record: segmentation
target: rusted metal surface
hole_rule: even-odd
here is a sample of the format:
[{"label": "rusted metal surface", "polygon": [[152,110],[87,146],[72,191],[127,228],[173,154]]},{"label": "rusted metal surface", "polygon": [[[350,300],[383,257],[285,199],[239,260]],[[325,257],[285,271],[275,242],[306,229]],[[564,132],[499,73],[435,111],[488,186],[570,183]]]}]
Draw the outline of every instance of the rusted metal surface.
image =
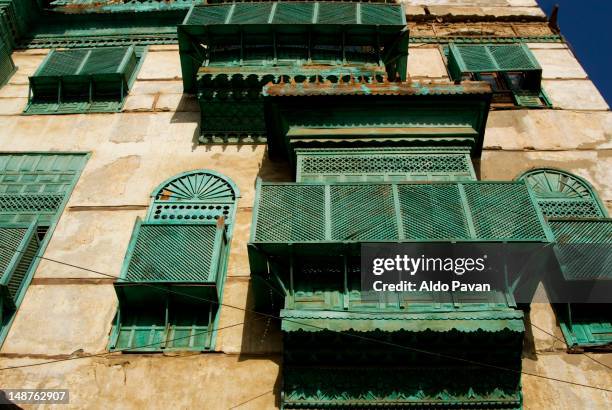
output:
[{"label": "rusted metal surface", "polygon": [[334,83],[327,81],[323,82],[285,83],[276,84],[270,83],[264,86],[263,92],[265,96],[300,96],[335,95],[454,95],[477,94],[488,94],[492,92],[490,85],[485,82],[467,81],[457,84],[446,81],[432,81],[390,82],[386,81],[380,82],[365,82],[351,77],[351,81]]}]

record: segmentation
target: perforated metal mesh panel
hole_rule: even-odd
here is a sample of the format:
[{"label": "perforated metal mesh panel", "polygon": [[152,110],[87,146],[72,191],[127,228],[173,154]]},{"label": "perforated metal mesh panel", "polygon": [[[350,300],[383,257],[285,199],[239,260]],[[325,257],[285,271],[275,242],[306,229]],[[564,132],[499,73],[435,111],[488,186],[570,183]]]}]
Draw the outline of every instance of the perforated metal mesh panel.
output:
[{"label": "perforated metal mesh panel", "polygon": [[325,235],[324,186],[276,185],[269,185],[261,189],[258,206],[257,225],[255,240],[280,242],[287,241],[313,241],[322,240]]},{"label": "perforated metal mesh panel", "polygon": [[365,241],[370,240],[384,240],[398,237],[398,228],[391,185],[330,185],[331,203],[332,239],[337,240]]},{"label": "perforated metal mesh panel", "polygon": [[144,224],[135,232],[137,236],[125,275],[127,281],[148,282],[163,281],[206,282],[210,280],[211,266],[215,241],[216,225],[152,225]]},{"label": "perforated metal mesh panel", "polygon": [[469,239],[470,235],[466,216],[464,211],[458,186],[454,184],[418,185],[398,185],[399,198],[402,214],[402,220],[406,239],[421,240],[452,239]]},{"label": "perforated metal mesh panel", "polygon": [[494,240],[501,238],[520,240],[545,240],[546,237],[528,192],[527,186],[523,184],[484,183],[480,184],[465,184],[465,192],[474,222],[477,238]]}]

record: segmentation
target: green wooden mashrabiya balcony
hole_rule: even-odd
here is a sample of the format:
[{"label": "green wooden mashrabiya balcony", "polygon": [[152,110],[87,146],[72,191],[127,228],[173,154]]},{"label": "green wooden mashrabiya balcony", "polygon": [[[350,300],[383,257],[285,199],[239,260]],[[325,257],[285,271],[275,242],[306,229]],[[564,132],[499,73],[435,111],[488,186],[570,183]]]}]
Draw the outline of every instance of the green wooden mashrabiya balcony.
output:
[{"label": "green wooden mashrabiya balcony", "polygon": [[335,82],[348,81],[352,78],[362,78],[368,81],[381,81],[385,78],[405,80],[408,49],[408,34],[405,15],[402,5],[352,2],[314,2],[251,2],[198,6],[191,9],[178,31],[184,87],[186,92],[197,94],[202,112],[202,133],[205,141],[222,142],[231,139],[256,142],[265,137],[266,129],[264,120],[262,86],[268,83]]},{"label": "green wooden mashrabiya balcony", "polygon": [[[612,273],[610,269],[610,246],[612,242],[612,223],[608,217],[607,209],[591,185],[583,178],[562,170],[549,168],[537,168],[524,173],[518,178],[526,181],[534,192],[539,209],[545,217],[554,238],[554,247],[560,269],[561,277],[549,283],[544,283],[546,290],[553,295],[582,292],[586,297],[595,283],[601,292],[612,284]],[[554,305],[566,343],[571,350],[579,350],[584,348],[607,349],[612,348],[612,316],[610,305],[598,303],[570,303]]]},{"label": "green wooden mashrabiya balcony", "polygon": [[288,161],[295,167],[296,149],[307,148],[366,148],[375,149],[389,147],[408,149],[431,147],[462,147],[468,149],[473,158],[480,157],[491,96],[491,86],[482,82],[465,82],[459,85],[447,82],[385,82],[369,83],[356,79],[345,83],[329,84],[306,83],[298,84],[271,84],[264,87],[265,109],[270,157]]},{"label": "green wooden mashrabiya balcony", "polygon": [[88,49],[52,50],[45,59],[35,73],[30,78],[30,92],[28,104],[24,112],[26,114],[45,114],[99,112],[115,112],[121,110],[130,87],[135,80],[141,58],[136,54],[134,45],[129,47],[107,47]]},{"label": "green wooden mashrabiya balcony", "polygon": [[179,175],[161,184],[152,194],[152,202],[146,220],[137,220],[128,248],[120,277],[115,284],[119,305],[110,342],[110,350],[137,351],[194,350],[202,351],[214,348],[214,325],[217,321],[226,273],[227,260],[229,252],[229,239],[235,213],[235,202],[238,192],[234,184],[214,171],[199,170]]},{"label": "green wooden mashrabiya balcony", "polygon": [[[345,182],[258,183],[249,251],[251,272],[273,287],[278,296],[273,304],[280,307],[284,342],[283,408],[326,407],[366,407],[373,403],[399,408],[414,406],[449,406],[501,408],[520,408],[522,400],[519,373],[524,330],[523,313],[516,308],[511,289],[502,289],[478,294],[466,292],[430,292],[385,294],[372,299],[361,292],[359,258],[361,243],[434,242],[508,242],[545,243],[549,241],[542,217],[537,211],[533,196],[524,182],[403,182]],[[514,370],[504,371],[454,361],[448,357],[456,357]],[[262,286],[260,302],[270,301],[269,290]],[[383,345],[364,341],[363,337],[385,341]],[[442,353],[444,357],[428,355],[418,349]],[[330,386],[325,380],[347,381]],[[408,381],[397,383],[398,378],[406,377]],[[416,381],[416,373],[425,376]]]}]

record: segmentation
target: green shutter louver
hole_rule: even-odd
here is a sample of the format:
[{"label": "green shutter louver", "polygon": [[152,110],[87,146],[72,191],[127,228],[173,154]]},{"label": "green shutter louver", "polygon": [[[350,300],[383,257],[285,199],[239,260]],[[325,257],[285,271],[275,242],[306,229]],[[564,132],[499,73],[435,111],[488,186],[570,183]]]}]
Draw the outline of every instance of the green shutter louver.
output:
[{"label": "green shutter louver", "polygon": [[352,148],[345,149],[299,148],[296,151],[296,182],[333,181],[345,182],[390,181],[449,181],[476,180],[475,174],[468,149],[420,148],[411,149],[393,148],[380,148],[376,149]]},{"label": "green shutter louver", "polygon": [[[451,78],[458,82],[466,79],[490,81],[494,92],[494,102],[507,103],[513,103],[517,106],[532,108],[544,108],[552,105],[541,87],[542,70],[534,55],[525,43],[515,44],[468,45],[450,43],[448,50],[448,67]],[[496,78],[489,78],[496,75]]]},{"label": "green shutter louver", "polygon": [[24,282],[27,276],[33,261],[40,248],[40,243],[37,234],[37,226],[36,221],[26,225],[22,224],[0,224],[0,296],[2,300],[3,307],[11,309],[16,309],[20,297],[24,288]]},{"label": "green shutter louver", "polygon": [[52,50],[36,72],[30,79],[30,99],[24,113],[29,114],[43,114],[97,112],[115,112],[120,110],[131,85],[135,78],[139,61],[133,45],[129,47],[104,47],[92,49]]},{"label": "green shutter louver", "polygon": [[228,240],[225,227],[214,222],[188,223],[142,222],[138,219],[128,250],[120,279],[114,284],[119,301],[119,306],[110,344],[112,350],[156,351],[169,350],[190,350],[203,351],[211,348],[213,339],[212,326],[216,319],[224,282],[228,247]]},{"label": "green shutter louver", "polygon": [[494,45],[458,45],[450,42],[448,59],[449,63],[449,70],[453,79],[460,80],[465,76],[474,73],[507,72],[512,71],[528,73],[534,77],[532,82],[539,87],[540,83],[542,70],[537,61],[529,49],[526,44]]}]

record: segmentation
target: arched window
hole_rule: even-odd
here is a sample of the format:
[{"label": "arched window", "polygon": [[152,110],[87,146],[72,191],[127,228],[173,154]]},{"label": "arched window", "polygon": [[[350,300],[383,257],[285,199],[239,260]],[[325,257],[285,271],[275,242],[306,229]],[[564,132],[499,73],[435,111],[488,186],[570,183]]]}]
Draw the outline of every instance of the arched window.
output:
[{"label": "arched window", "polygon": [[215,336],[214,325],[217,321],[229,254],[229,241],[236,209],[235,203],[239,193],[233,181],[211,170],[197,170],[178,175],[164,182],[153,191],[151,205],[145,220],[137,220],[126,254],[120,278],[115,284],[119,305],[110,341],[110,350],[117,350],[157,352],[172,350],[191,350],[202,351],[214,349]]},{"label": "arched window", "polygon": [[535,194],[536,200],[544,216],[551,218],[564,218],[568,217],[585,218],[607,217],[607,210],[590,184],[583,178],[562,170],[547,168],[535,168],[524,173],[517,179],[525,180]]},{"label": "arched window", "polygon": [[187,221],[210,221],[223,217],[227,225],[233,222],[235,211],[235,202],[239,194],[238,189],[232,181],[220,174],[210,170],[197,170],[178,175],[160,184],[152,193],[152,202],[147,217],[147,221],[166,221],[170,222]]}]

